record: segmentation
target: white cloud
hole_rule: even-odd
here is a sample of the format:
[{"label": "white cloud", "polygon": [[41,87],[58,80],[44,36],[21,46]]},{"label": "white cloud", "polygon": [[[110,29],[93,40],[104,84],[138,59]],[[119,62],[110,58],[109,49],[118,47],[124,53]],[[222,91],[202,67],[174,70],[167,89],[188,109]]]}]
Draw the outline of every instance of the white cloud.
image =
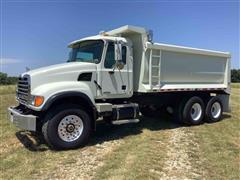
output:
[{"label": "white cloud", "polygon": [[23,62],[22,61],[22,60],[11,58],[0,58],[0,64],[2,65],[15,64]]}]

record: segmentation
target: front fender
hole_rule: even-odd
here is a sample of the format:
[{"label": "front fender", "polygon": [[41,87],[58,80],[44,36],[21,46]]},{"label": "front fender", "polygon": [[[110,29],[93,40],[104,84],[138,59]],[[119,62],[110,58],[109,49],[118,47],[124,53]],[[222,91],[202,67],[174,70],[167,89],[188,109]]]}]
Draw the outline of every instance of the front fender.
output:
[{"label": "front fender", "polygon": [[40,107],[36,107],[31,105],[30,108],[37,111],[40,111],[44,108],[42,107],[46,107],[46,103],[49,102],[50,98],[52,98],[59,94],[76,93],[82,94],[86,96],[93,105],[95,104],[94,97],[92,90],[94,88],[91,88],[89,84],[86,82],[75,82],[77,81],[71,82],[68,81],[64,82],[65,81],[61,82],[50,83],[42,85],[41,85],[35,88],[31,93],[32,95],[36,95],[43,96],[44,98],[44,102]]}]

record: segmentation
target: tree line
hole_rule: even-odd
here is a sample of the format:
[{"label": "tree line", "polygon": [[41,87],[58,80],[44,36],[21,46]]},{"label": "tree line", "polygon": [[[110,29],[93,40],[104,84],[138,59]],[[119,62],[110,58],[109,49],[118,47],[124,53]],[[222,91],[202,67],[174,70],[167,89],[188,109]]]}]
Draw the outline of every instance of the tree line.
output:
[{"label": "tree line", "polygon": [[232,69],[231,72],[231,82],[238,82],[239,84],[240,80],[240,69]]},{"label": "tree line", "polygon": [[7,85],[16,84],[18,80],[18,78],[13,76],[9,76],[5,73],[0,72],[0,85]]},{"label": "tree line", "polygon": [[[16,84],[18,80],[18,77],[10,76],[9,77],[6,73],[0,72],[0,85],[7,85]],[[231,82],[236,82],[240,83],[240,69],[232,69],[231,72]]]}]

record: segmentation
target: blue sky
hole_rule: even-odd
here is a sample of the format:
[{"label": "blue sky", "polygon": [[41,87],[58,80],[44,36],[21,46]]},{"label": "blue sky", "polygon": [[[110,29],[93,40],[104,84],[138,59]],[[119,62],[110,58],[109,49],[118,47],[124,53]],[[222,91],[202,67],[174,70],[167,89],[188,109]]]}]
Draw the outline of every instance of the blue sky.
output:
[{"label": "blue sky", "polygon": [[1,0],[1,71],[13,75],[17,75],[25,71],[25,67],[34,68],[65,62],[68,56],[68,51],[67,44],[72,41],[83,37],[97,34],[102,30],[110,30],[126,24],[146,27],[153,30],[154,36],[154,42],[159,42],[193,47],[224,51],[228,51],[232,53],[232,68],[240,68],[239,61],[239,1],[197,1],[174,1],[170,2],[164,1],[133,1],[129,2],[125,1],[72,1],[74,0],[57,1],[45,0],[31,1],[25,0],[23,1]]}]

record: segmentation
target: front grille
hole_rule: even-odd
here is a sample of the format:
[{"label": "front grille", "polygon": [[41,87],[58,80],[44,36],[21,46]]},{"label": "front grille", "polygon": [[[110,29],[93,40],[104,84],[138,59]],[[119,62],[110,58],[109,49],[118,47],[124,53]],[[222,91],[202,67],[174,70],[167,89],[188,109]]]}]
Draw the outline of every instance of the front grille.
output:
[{"label": "front grille", "polygon": [[28,102],[30,98],[30,77],[25,75],[24,77],[19,77],[18,81],[17,90],[17,99],[21,102],[19,103],[24,103],[24,104]]}]

